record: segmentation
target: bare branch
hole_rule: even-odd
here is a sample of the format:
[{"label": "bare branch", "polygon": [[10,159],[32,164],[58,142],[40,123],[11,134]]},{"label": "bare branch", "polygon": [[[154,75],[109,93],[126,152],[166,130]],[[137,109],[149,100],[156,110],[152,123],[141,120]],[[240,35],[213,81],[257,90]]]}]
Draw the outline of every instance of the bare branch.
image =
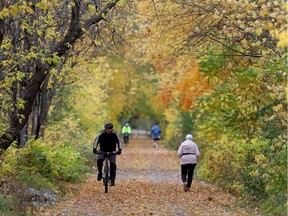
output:
[{"label": "bare branch", "polygon": [[111,1],[102,9],[101,10],[97,15],[97,16],[91,18],[87,20],[83,26],[84,29],[87,30],[93,25],[97,23],[103,19],[104,19],[106,14],[116,5],[119,0],[113,0],[115,1]]},{"label": "bare branch", "polygon": [[209,35],[206,36],[208,37],[212,40],[220,44],[226,48],[231,50],[237,53],[239,53],[244,56],[254,57],[255,58],[259,58],[263,56],[261,55],[249,53],[245,53],[235,49],[227,45],[213,37],[212,37]]}]

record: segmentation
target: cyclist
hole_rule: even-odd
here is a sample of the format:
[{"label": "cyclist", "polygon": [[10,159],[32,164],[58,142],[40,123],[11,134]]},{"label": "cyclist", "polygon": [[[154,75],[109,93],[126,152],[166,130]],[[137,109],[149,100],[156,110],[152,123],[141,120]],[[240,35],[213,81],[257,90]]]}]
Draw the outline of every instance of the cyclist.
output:
[{"label": "cyclist", "polygon": [[130,123],[125,123],[125,124],[122,129],[122,133],[124,142],[125,143],[127,144],[129,141],[129,137],[131,133],[131,128],[129,124]]},{"label": "cyclist", "polygon": [[[103,152],[109,152],[116,151],[116,145],[118,145],[118,149],[117,154],[120,155],[122,150],[122,144],[118,134],[114,129],[113,131],[113,124],[109,122],[108,122],[104,124],[104,130],[100,131],[94,142],[93,149],[93,153],[97,155],[97,148],[100,143],[100,150],[98,156],[97,163],[98,173],[97,180],[101,182],[102,176],[102,174],[103,162],[105,158],[105,154],[101,154],[101,150]],[[109,154],[110,168],[110,176],[111,186],[115,186],[116,168],[116,155],[111,154],[110,156]]]},{"label": "cyclist", "polygon": [[[182,142],[177,152],[177,156],[181,157],[181,178],[183,183],[184,189],[185,192],[189,192],[192,183],[194,170],[197,164],[199,156],[200,156],[200,152],[196,143],[192,141],[192,137],[193,138],[191,134],[187,134],[186,137],[186,141]],[[188,180],[187,177],[187,173],[188,175]]]},{"label": "cyclist", "polygon": [[154,141],[154,148],[157,148],[158,146],[158,142],[160,139],[161,129],[158,122],[156,124],[152,126],[151,131],[152,137]]}]

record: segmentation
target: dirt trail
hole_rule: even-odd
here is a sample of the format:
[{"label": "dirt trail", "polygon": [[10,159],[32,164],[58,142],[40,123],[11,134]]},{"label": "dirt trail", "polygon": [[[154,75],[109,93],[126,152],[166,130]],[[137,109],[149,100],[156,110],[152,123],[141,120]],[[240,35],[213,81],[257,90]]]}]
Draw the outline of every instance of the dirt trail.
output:
[{"label": "dirt trail", "polygon": [[179,174],[179,159],[174,151],[168,151],[160,146],[154,150],[151,140],[131,140],[127,147],[123,147],[122,155],[117,157],[117,169],[116,186],[109,189],[108,195],[104,193],[104,188],[102,183],[96,181],[96,174],[86,182],[78,186],[78,193],[68,195],[65,200],[60,202],[55,206],[44,209],[37,215],[56,215],[66,216],[76,215],[99,216],[110,215],[114,216],[125,215],[157,215],[161,216],[172,215],[186,216],[195,215],[201,215],[205,216],[210,215],[242,215],[258,215],[254,212],[247,209],[240,209],[236,198],[216,187],[202,183],[196,178],[193,180],[191,192],[184,192],[182,186]]}]

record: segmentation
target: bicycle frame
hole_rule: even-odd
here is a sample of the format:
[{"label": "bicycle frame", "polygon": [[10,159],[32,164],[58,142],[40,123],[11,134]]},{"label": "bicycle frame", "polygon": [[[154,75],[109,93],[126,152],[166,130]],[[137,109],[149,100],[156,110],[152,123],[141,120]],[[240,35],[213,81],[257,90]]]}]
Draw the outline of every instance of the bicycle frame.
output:
[{"label": "bicycle frame", "polygon": [[129,140],[129,134],[127,133],[125,133],[123,137],[123,140],[125,144],[128,144]]},{"label": "bicycle frame", "polygon": [[100,151],[100,152],[96,154],[103,154],[105,155],[104,164],[103,181],[104,186],[105,190],[105,193],[108,193],[108,188],[110,176],[110,170],[109,155],[116,155],[116,151],[110,152],[104,152]]}]

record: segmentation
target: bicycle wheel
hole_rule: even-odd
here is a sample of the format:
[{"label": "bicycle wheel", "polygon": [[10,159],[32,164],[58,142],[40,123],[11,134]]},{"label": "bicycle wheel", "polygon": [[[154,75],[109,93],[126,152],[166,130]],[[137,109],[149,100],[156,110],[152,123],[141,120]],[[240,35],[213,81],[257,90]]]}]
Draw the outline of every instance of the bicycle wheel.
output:
[{"label": "bicycle wheel", "polygon": [[128,144],[128,136],[124,136],[124,143],[127,144]]},{"label": "bicycle wheel", "polygon": [[106,158],[105,162],[104,173],[105,177],[104,175],[103,181],[105,189],[105,193],[108,193],[108,189],[109,177],[109,170],[108,159]]}]

